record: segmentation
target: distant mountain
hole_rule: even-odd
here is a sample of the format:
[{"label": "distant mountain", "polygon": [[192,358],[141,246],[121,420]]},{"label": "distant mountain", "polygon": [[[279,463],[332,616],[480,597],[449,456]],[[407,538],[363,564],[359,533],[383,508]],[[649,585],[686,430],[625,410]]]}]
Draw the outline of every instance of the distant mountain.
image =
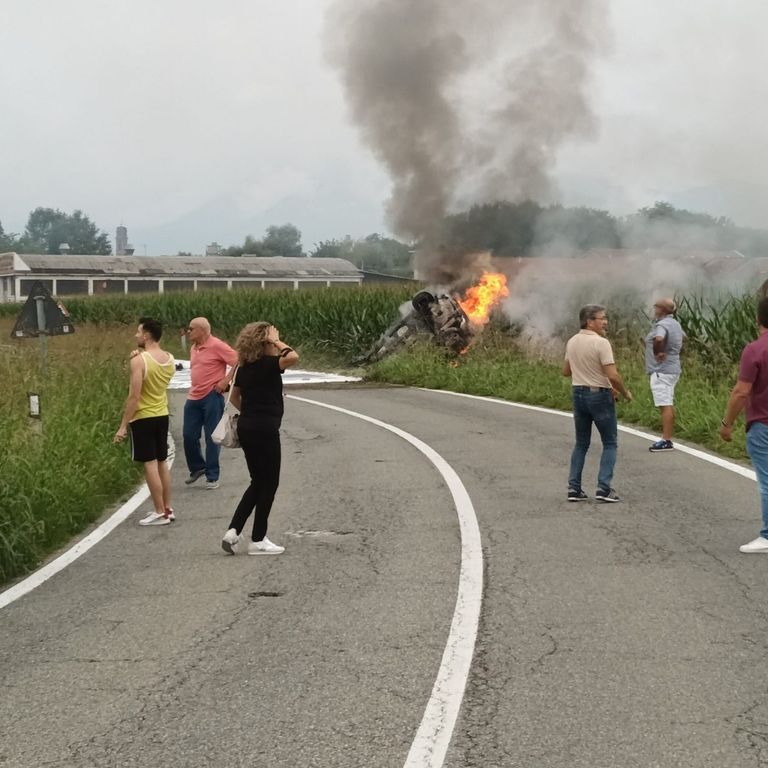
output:
[{"label": "distant mountain", "polygon": [[292,223],[301,231],[304,250],[308,253],[318,241],[336,238],[340,239],[348,234],[354,237],[387,231],[383,220],[384,203],[340,181],[322,185],[294,194],[287,194],[277,202],[259,210],[249,211],[241,196],[233,194],[218,197],[174,220],[155,227],[145,228],[128,223],[129,237],[135,248],[136,255],[143,255],[145,247],[147,255],[173,255],[181,250],[199,255],[205,252],[205,246],[214,241],[225,247],[242,243],[248,234],[260,239],[268,226]]},{"label": "distant mountain", "polygon": [[636,212],[639,208],[651,206],[657,201],[666,201],[676,207],[699,213],[706,213],[715,217],[726,216],[739,226],[768,229],[768,186],[744,181],[728,180],[722,183],[696,187],[661,188],[642,192],[625,185],[613,178],[572,174],[562,174],[558,179],[563,204],[570,206],[583,206],[607,210],[617,217]]}]

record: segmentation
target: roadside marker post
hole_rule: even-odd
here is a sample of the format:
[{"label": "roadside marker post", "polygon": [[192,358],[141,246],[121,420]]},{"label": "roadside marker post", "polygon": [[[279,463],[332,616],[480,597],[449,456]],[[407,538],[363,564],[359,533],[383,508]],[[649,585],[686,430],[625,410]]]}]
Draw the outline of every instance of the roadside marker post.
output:
[{"label": "roadside marker post", "polygon": [[[75,332],[69,313],[61,301],[56,300],[42,281],[35,281],[31,286],[28,297],[17,317],[10,337],[14,339],[39,337],[40,341],[41,371],[41,383],[47,380],[47,336],[71,334]],[[41,420],[41,396],[39,392],[29,392],[29,416]]]}]

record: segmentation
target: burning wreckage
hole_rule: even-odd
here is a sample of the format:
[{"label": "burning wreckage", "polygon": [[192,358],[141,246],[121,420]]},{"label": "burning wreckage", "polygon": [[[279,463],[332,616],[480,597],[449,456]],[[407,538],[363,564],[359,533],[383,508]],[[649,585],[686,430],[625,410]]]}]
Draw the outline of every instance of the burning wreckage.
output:
[{"label": "burning wreckage", "polygon": [[353,361],[355,365],[372,363],[382,359],[401,346],[413,343],[417,338],[432,337],[436,344],[449,350],[458,355],[468,348],[474,335],[480,331],[488,321],[491,310],[501,298],[509,295],[505,275],[485,273],[479,284],[469,288],[462,300],[457,292],[450,293],[426,290],[419,291],[411,300],[412,309],[393,323],[374,344],[367,354]]},{"label": "burning wreckage", "polygon": [[456,298],[445,294],[438,294],[424,290],[417,293],[411,301],[412,310],[392,324],[375,343],[367,354],[352,362],[357,365],[375,362],[385,357],[400,346],[410,344],[418,338],[432,335],[436,343],[449,349],[458,354],[467,347],[472,335],[469,319]]}]

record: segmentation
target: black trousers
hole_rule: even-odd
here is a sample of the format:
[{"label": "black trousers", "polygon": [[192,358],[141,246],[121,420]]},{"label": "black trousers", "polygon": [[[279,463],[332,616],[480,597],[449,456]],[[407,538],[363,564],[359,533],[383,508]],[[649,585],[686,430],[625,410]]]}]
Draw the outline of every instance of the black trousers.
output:
[{"label": "black trousers", "polygon": [[261,541],[266,535],[268,518],[279,483],[281,463],[281,450],[279,430],[281,418],[263,415],[255,416],[247,416],[241,415],[238,420],[238,436],[246,459],[251,481],[236,509],[229,527],[235,529],[240,535],[250,515],[254,513],[252,541]]}]

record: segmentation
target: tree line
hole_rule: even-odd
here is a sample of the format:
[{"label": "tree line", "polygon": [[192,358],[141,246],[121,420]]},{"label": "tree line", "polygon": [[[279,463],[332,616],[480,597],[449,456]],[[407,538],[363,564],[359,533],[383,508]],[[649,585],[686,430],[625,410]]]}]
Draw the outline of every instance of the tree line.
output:
[{"label": "tree line", "polygon": [[[439,246],[455,251],[489,251],[500,257],[526,257],[544,254],[578,253],[597,248],[712,250],[737,250],[748,256],[768,256],[768,230],[738,227],[730,219],[676,208],[663,200],[624,217],[617,217],[603,210],[584,207],[546,206],[530,201],[515,203],[502,201],[473,206],[468,210],[448,215],[442,224]],[[319,257],[343,258],[364,270],[404,276],[412,275],[412,258],[419,245],[376,233],[360,238],[346,237],[321,241],[305,252],[300,230],[292,223],[268,227],[262,239],[248,235],[242,244],[232,245],[222,250],[224,256]],[[62,243],[68,244],[70,253],[106,255],[112,253],[109,239],[80,209],[68,214],[57,209],[37,208],[31,212],[23,234],[5,234],[0,223],[0,251],[57,254]]]},{"label": "tree line", "polygon": [[109,255],[112,251],[108,235],[100,230],[81,210],[75,210],[71,215],[57,209],[39,207],[30,212],[24,232],[20,234],[5,233],[0,222],[0,252],[8,252],[44,254],[58,254],[62,245],[66,244],[69,253],[89,255]]}]

